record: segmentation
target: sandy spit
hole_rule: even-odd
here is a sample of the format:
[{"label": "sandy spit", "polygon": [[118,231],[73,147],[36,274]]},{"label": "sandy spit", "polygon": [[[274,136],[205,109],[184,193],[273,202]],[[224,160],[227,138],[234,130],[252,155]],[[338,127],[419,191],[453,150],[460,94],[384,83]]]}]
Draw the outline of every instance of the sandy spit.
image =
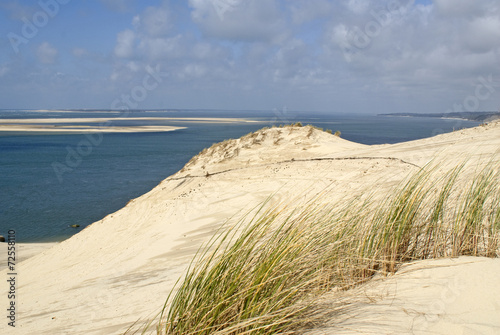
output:
[{"label": "sandy spit", "polygon": [[[189,118],[167,117],[116,117],[114,118],[43,118],[21,119],[0,119],[0,132],[21,132],[44,133],[125,133],[152,132],[162,132],[173,131],[181,129],[186,129],[186,127],[182,127],[162,125],[128,126],[113,126],[113,122],[120,121],[148,121],[155,122],[160,121],[192,123],[257,123],[261,121],[235,118]],[[84,125],[86,124],[97,124],[95,125]]]},{"label": "sandy spit", "polygon": [[101,123],[117,121],[175,121],[198,122],[212,122],[223,123],[246,122],[259,122],[251,120],[235,118],[190,118],[168,117],[118,117],[114,118],[45,118],[23,119],[0,119],[0,125],[5,124],[47,124],[70,123]]},{"label": "sandy spit", "polygon": [[165,132],[186,129],[186,127],[160,126],[151,126],[109,127],[73,126],[65,126],[49,125],[45,126],[37,125],[0,125],[0,132],[19,132],[42,133],[75,133],[79,134],[82,133],[127,133],[150,132]]}]

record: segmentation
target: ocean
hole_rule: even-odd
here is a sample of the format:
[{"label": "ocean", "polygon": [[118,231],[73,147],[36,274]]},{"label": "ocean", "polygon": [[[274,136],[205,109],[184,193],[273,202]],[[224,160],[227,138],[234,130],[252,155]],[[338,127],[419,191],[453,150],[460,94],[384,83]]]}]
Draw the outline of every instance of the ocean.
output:
[{"label": "ocean", "polygon": [[[190,159],[204,148],[222,140],[239,137],[266,126],[295,123],[310,124],[334,131],[340,130],[342,138],[364,144],[396,143],[428,137],[457,129],[477,126],[478,122],[450,119],[395,117],[367,115],[348,115],[337,113],[322,113],[294,112],[285,110],[263,111],[172,110],[164,111],[131,111],[126,113],[118,111],[92,111],[86,110],[60,111],[0,110],[0,122],[4,119],[59,118],[161,117],[204,118],[243,118],[259,122],[246,123],[240,122],[233,123],[217,122],[211,123],[158,120],[155,124],[178,126],[187,128],[169,132],[133,133],[107,133],[100,135],[66,134],[26,132],[0,132],[0,234],[5,236],[10,229],[15,229],[17,242],[38,242],[61,241],[73,235],[88,225],[125,206],[128,201],[149,191],[164,179],[181,169]],[[112,121],[113,126],[145,125],[145,121],[138,120],[130,121]],[[81,155],[71,155],[78,149]],[[82,148],[83,142],[92,144]]]}]

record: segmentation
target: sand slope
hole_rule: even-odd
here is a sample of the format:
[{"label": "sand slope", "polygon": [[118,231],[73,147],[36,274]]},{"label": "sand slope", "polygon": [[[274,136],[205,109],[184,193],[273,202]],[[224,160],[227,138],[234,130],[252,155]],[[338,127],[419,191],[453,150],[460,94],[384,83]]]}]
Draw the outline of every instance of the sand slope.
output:
[{"label": "sand slope", "polygon": [[[453,334],[471,335],[476,334],[500,334],[500,290],[498,286],[500,279],[500,259],[494,259],[475,257],[461,257],[452,259],[428,260],[415,262],[405,265],[395,274],[388,277],[377,277],[367,284],[341,294],[342,300],[346,304],[343,308],[344,314],[326,319],[326,325],[307,333],[308,335],[331,334]],[[320,303],[325,311],[334,310],[338,297],[329,300],[327,295]]]},{"label": "sand slope", "polygon": [[[119,334],[139,318],[151,317],[160,310],[168,293],[177,279],[185,270],[197,248],[212,235],[229,217],[235,220],[274,194],[273,201],[300,200],[329,188],[334,191],[325,193],[324,201],[335,201],[375,190],[382,192],[400,181],[407,175],[432,160],[443,162],[451,166],[460,162],[465,156],[470,158],[469,170],[473,170],[482,157],[489,157],[500,148],[500,122],[416,141],[391,145],[367,146],[353,143],[308,127],[296,128],[268,129],[217,145],[205,151],[188,163],[184,169],[165,180],[148,193],[132,201],[124,208],[91,225],[75,236],[19,264],[18,317],[16,330],[7,326],[7,322],[0,323],[0,334]],[[498,276],[498,261],[467,259],[467,263],[477,264],[473,271],[479,276]],[[467,322],[470,318],[479,324],[481,320],[467,314],[473,306],[465,301],[454,323]],[[431,325],[439,334],[446,327],[447,315],[457,312],[445,305],[443,321],[438,320]],[[402,313],[398,309],[393,316],[390,311],[377,314],[380,325]],[[493,297],[500,289],[489,282],[479,288]],[[3,283],[0,287],[0,306],[7,306],[7,287]],[[397,333],[407,325],[403,322],[401,328],[377,328],[377,333]],[[499,317],[484,322],[486,328],[499,327]],[[486,313],[500,313],[494,305]],[[7,275],[5,269],[0,274],[4,279]],[[464,284],[477,286],[473,280]],[[403,272],[394,277],[406,278]],[[456,276],[453,272],[444,276]],[[374,313],[369,307],[367,313]],[[450,269],[460,269],[461,265]]]}]

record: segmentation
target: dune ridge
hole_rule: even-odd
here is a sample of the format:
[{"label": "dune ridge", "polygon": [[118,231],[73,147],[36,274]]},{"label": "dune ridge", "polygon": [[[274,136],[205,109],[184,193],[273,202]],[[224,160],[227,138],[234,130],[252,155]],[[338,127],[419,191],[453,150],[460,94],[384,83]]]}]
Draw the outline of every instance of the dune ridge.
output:
[{"label": "dune ridge", "polygon": [[[273,201],[278,202],[302,196],[306,199],[328,188],[336,191],[326,193],[323,200],[332,202],[361,195],[368,190],[376,190],[381,194],[403,180],[409,173],[417,171],[431,161],[439,161],[443,170],[469,159],[463,170],[472,172],[488,163],[487,158],[497,153],[500,146],[500,122],[493,122],[486,125],[420,140],[392,145],[367,146],[347,141],[308,126],[265,129],[238,139],[217,144],[194,157],[181,171],[166,179],[151,191],[132,201],[124,208],[91,225],[75,236],[19,264],[19,299],[18,332],[29,334],[121,334],[137,319],[152,317],[158,312],[177,278],[185,272],[190,260],[203,242],[208,240],[229,217],[236,220],[273,194]],[[474,271],[478,276],[491,270],[490,276],[497,276],[498,259],[484,261],[478,260]],[[491,317],[485,333],[494,334],[500,325]],[[381,325],[391,314],[375,310]],[[498,297],[498,288],[488,286],[489,293],[483,296]],[[438,333],[447,333],[438,319],[433,325]],[[487,315],[498,315],[498,308],[490,303]],[[388,328],[365,329],[365,333],[384,333]],[[4,322],[0,327],[2,333],[15,334]],[[352,321],[349,325],[343,324],[343,329],[356,330],[357,324]],[[477,305],[467,305],[470,298],[464,299],[462,306],[465,311]],[[6,305],[6,287],[0,286],[3,304]],[[453,327],[460,327],[460,322],[475,322],[457,318]],[[408,325],[403,320],[398,329],[402,334]],[[406,280],[402,272],[394,276]],[[466,263],[476,262],[467,258]],[[446,315],[447,309],[440,314]],[[360,311],[353,312],[362,316]]]}]

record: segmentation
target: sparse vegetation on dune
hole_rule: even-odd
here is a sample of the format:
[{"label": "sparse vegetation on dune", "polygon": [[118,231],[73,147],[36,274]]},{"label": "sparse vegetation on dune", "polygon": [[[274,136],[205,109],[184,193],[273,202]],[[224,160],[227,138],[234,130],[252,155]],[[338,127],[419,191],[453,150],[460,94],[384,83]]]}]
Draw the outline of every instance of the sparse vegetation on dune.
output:
[{"label": "sparse vegetation on dune", "polygon": [[[328,129],[327,130],[311,125],[304,126],[299,122],[294,124],[266,127],[246,135],[238,139],[227,139],[221,142],[213,144],[211,147],[203,149],[199,154],[195,156],[182,168],[180,172],[185,172],[191,167],[198,163],[203,158],[216,159],[219,163],[238,156],[240,148],[247,149],[253,146],[257,146],[262,145],[267,139],[272,139],[273,145],[277,145],[285,141],[282,129],[287,129],[291,133],[297,130],[304,129],[308,132],[305,135],[309,140],[316,130],[332,134],[332,131]],[[334,133],[335,136],[340,136],[340,131]]]},{"label": "sparse vegetation on dune", "polygon": [[374,274],[395,272],[402,263],[416,260],[465,255],[499,257],[500,225],[500,172],[492,163],[471,176],[465,169],[465,163],[443,174],[437,166],[423,168],[385,196],[378,194],[337,204],[323,204],[321,195],[302,206],[294,207],[293,203],[277,205],[266,210],[262,209],[249,222],[244,220],[211,240],[193,261],[188,272],[168,298],[155,331],[158,334],[263,334],[290,333],[309,328],[320,314],[314,313],[314,304],[320,296],[333,288],[347,289],[370,279]]}]

